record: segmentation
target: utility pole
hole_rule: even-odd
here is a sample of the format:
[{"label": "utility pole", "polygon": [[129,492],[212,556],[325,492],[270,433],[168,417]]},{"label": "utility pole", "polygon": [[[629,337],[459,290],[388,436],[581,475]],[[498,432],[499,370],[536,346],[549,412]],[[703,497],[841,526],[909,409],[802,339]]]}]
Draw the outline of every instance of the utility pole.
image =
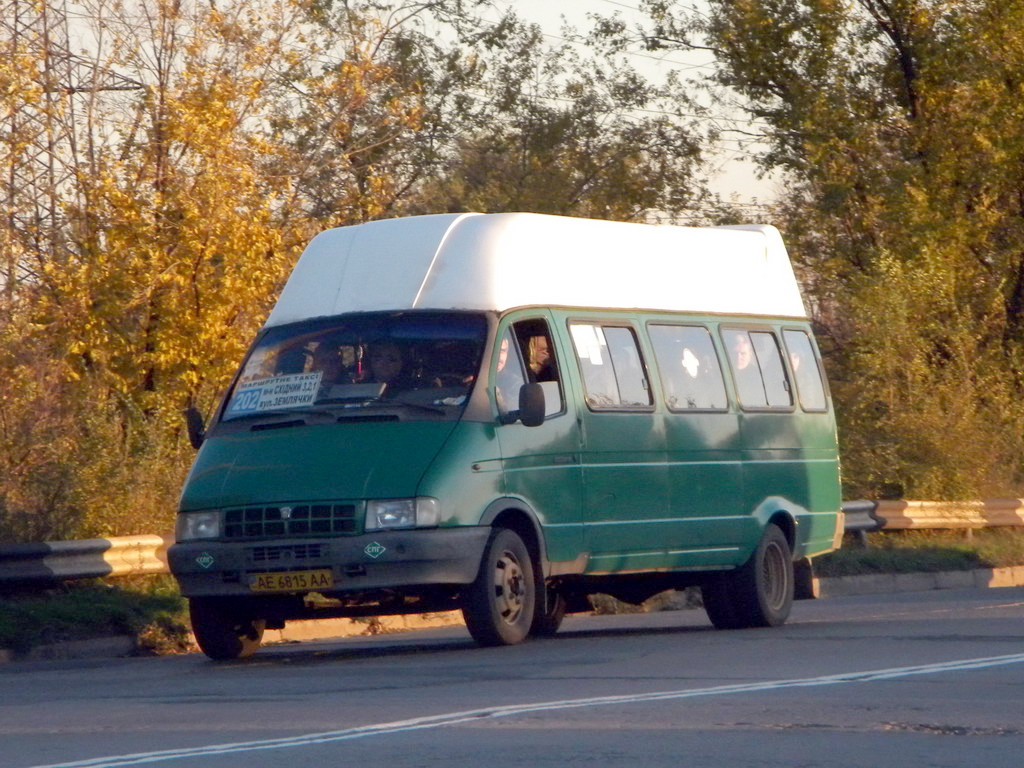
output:
[{"label": "utility pole", "polygon": [[90,171],[82,165],[79,143],[90,131],[82,99],[93,99],[98,92],[113,90],[137,90],[143,86],[69,50],[69,18],[66,0],[0,0],[0,55],[12,64],[13,87],[6,96],[0,92],[0,200],[4,210],[0,219],[0,285],[2,289],[0,319],[10,314],[22,288],[39,282],[46,264],[62,262],[67,256],[65,205],[79,196],[76,174]]}]

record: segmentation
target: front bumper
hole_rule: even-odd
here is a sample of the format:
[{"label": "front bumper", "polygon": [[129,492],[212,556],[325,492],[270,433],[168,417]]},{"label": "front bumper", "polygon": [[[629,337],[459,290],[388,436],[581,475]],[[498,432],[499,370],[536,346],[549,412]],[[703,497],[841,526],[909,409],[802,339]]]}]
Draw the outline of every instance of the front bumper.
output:
[{"label": "front bumper", "polygon": [[169,566],[185,597],[210,596],[252,596],[250,585],[256,575],[277,572],[331,569],[334,577],[334,589],[323,591],[325,595],[340,595],[378,590],[400,590],[426,586],[468,584],[476,578],[491,529],[487,527],[452,528],[382,531],[347,537],[228,541],[192,541],[177,543],[168,549]]}]

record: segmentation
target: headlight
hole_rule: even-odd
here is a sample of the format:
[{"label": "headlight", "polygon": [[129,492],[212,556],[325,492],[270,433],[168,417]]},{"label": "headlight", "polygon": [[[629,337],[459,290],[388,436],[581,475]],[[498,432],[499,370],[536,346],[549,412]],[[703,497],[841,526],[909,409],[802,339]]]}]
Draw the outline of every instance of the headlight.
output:
[{"label": "headlight", "polygon": [[426,497],[419,497],[412,499],[376,500],[367,502],[365,529],[370,530],[423,527],[434,527],[440,523],[440,504],[437,499]]},{"label": "headlight", "polygon": [[221,513],[217,510],[208,512],[182,513],[178,515],[176,525],[176,541],[219,538],[221,534]]}]

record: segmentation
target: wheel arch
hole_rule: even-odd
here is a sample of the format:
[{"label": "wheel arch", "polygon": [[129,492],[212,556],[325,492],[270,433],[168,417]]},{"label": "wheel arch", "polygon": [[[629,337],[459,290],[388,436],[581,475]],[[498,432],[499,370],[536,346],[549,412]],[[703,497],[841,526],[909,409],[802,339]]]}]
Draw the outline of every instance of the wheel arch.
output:
[{"label": "wheel arch", "polygon": [[767,524],[773,524],[781,529],[787,540],[791,552],[795,551],[796,539],[796,529],[797,523],[795,517],[787,511],[778,510],[768,519]]},{"label": "wheel arch", "polygon": [[758,521],[762,534],[769,524],[773,524],[780,528],[785,536],[791,552],[795,552],[798,535],[797,529],[798,525],[797,517],[793,510],[794,505],[782,497],[768,497],[755,509],[754,518]]},{"label": "wheel arch", "polygon": [[550,565],[548,561],[545,538],[536,513],[527,503],[520,499],[504,498],[492,502],[486,509],[481,517],[480,525],[507,528],[517,533],[523,541],[533,559],[541,578],[546,578],[550,573]]}]

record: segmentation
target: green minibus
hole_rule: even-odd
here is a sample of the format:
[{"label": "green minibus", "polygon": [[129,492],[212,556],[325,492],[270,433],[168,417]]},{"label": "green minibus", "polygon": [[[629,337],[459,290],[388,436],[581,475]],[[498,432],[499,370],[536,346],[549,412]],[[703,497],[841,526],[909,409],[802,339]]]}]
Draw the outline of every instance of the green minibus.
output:
[{"label": "green minibus", "polygon": [[788,256],[778,231],[766,226],[690,228],[516,213],[435,215],[374,222],[324,231],[309,243],[209,425],[194,409],[189,415],[190,435],[199,452],[183,490],[169,565],[189,603],[194,634],[204,653],[217,660],[254,653],[266,628],[282,628],[286,621],[322,617],[360,617],[460,610],[472,637],[482,645],[511,644],[556,632],[565,613],[589,610],[588,596],[599,593],[638,603],[664,590],[699,585],[708,617],[718,629],[778,625],[787,619],[795,593],[806,592],[809,559],[835,548],[843,531],[835,418],[816,343]]}]

